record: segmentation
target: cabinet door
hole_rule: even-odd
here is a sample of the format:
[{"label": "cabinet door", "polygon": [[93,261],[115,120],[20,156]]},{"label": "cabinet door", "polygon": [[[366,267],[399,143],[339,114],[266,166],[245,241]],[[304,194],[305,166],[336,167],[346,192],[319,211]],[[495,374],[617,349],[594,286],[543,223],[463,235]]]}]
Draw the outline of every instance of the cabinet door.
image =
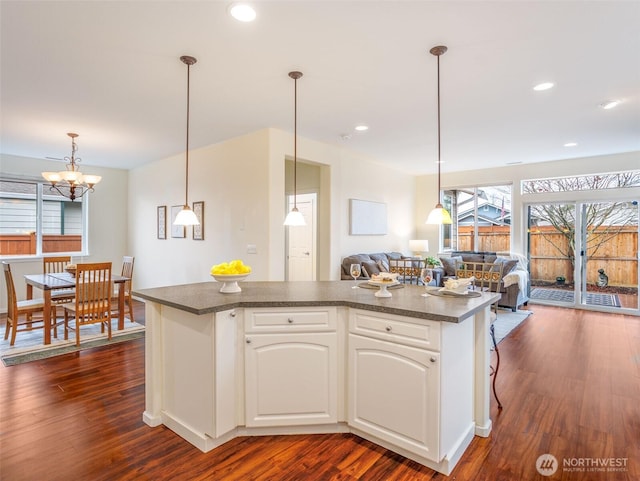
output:
[{"label": "cabinet door", "polygon": [[440,431],[438,419],[440,412],[439,400],[440,368],[440,353],[396,344],[390,342],[349,334],[349,425],[421,456],[436,461],[440,461],[439,447]]},{"label": "cabinet door", "polygon": [[337,422],[337,333],[299,334],[246,334],[245,341],[246,424],[248,427],[320,424]]}]

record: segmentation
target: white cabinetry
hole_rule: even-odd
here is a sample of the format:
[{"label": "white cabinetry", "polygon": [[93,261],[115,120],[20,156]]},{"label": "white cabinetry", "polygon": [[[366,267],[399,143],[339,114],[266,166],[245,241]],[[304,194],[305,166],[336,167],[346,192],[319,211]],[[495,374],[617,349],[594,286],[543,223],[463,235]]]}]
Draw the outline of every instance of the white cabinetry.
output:
[{"label": "white cabinetry", "polygon": [[338,378],[336,312],[334,307],[315,308],[309,307],[302,309],[245,309],[245,422],[247,427],[272,426],[286,426],[337,423]]},{"label": "white cabinetry", "polygon": [[348,423],[355,433],[446,474],[453,468],[474,435],[474,333],[473,322],[452,323],[415,319],[388,314],[354,309],[350,311],[348,345],[349,366],[348,393]]},{"label": "white cabinetry", "polygon": [[439,420],[440,416],[440,352],[413,346],[439,346],[440,323],[420,322],[412,323],[393,316],[354,310],[350,318],[349,351],[349,425],[419,456],[438,462],[440,458],[439,442],[440,438]]}]

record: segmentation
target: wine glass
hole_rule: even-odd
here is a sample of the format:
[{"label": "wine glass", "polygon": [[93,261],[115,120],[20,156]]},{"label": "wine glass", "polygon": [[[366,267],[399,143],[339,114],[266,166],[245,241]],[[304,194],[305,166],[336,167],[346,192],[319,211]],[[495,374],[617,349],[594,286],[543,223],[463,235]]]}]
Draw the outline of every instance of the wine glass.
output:
[{"label": "wine glass", "polygon": [[[425,288],[426,290],[433,277],[433,273],[432,269],[428,268],[422,268],[420,272],[420,278],[422,281]],[[425,293],[421,295],[424,297],[427,297],[428,295],[429,294]]]},{"label": "wine glass", "polygon": [[358,276],[359,278],[361,274],[361,265],[359,264],[351,264],[350,267],[350,273],[351,275],[354,279],[354,283],[355,285],[351,288],[358,288],[357,284],[356,284]]}]

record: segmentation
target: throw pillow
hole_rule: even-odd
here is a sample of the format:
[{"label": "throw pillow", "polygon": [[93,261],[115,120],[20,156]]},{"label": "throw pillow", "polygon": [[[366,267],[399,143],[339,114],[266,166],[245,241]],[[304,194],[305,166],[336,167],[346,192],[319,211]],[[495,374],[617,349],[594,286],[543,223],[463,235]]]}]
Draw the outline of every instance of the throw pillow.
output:
[{"label": "throw pillow", "polygon": [[503,266],[502,273],[503,276],[505,276],[511,272],[516,266],[518,262],[516,259],[511,259],[500,257],[498,257],[494,262],[494,264],[499,264],[500,262]]},{"label": "throw pillow", "polygon": [[372,261],[367,261],[362,263],[364,269],[368,276],[369,277],[370,277],[375,274],[379,274],[381,271],[379,266],[376,262]]},{"label": "throw pillow", "polygon": [[446,276],[456,276],[456,271],[457,265],[462,262],[462,256],[453,256],[451,257],[441,257],[440,260],[443,266]]}]

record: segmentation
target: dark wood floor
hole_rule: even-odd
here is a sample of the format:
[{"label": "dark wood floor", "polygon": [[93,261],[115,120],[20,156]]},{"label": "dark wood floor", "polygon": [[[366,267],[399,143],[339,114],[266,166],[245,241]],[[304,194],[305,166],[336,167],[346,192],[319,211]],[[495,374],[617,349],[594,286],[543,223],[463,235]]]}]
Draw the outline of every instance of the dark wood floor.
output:
[{"label": "dark wood floor", "polygon": [[[139,340],[0,369],[0,477],[3,481],[24,480],[322,480],[537,480],[640,480],[640,318],[532,305],[533,314],[500,345],[503,363],[497,385],[505,407],[500,413],[492,403],[494,429],[490,438],[475,438],[451,476],[446,477],[352,435],[274,436],[236,439],[205,455],[166,428],[148,428],[140,419],[144,408],[144,340]],[[622,472],[560,470],[550,477],[542,477],[535,469],[535,460],[544,453],[553,454],[562,465],[565,459],[576,463],[587,458],[627,458],[627,465]],[[136,308],[137,320],[143,321],[144,311],[139,303]]]}]

